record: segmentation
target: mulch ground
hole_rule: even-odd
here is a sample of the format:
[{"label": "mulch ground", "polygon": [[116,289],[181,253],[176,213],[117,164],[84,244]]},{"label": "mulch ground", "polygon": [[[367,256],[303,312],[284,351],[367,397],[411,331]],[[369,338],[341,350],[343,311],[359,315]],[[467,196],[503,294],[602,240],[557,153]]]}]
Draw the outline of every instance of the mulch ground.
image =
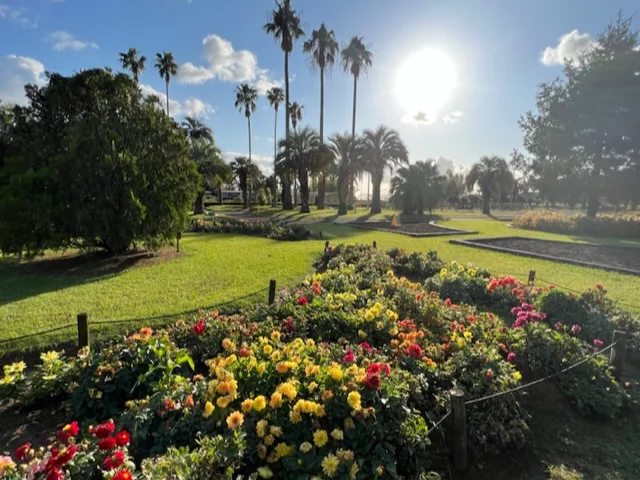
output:
[{"label": "mulch ground", "polygon": [[458,231],[437,226],[427,222],[403,223],[395,228],[391,226],[390,222],[349,222],[348,225],[359,228],[384,230],[394,233],[421,234],[427,235],[432,234],[456,234]]},{"label": "mulch ground", "polygon": [[560,242],[528,238],[503,238],[501,239],[472,239],[472,243],[482,244],[537,254],[550,255],[558,258],[591,263],[605,267],[624,268],[640,272],[640,249],[631,248]]}]

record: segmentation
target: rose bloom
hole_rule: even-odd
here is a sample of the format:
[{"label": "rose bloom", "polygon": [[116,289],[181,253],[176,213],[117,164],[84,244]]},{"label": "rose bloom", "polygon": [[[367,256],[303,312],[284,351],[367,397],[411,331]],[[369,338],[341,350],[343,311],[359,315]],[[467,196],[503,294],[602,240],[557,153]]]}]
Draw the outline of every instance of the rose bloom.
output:
[{"label": "rose bloom", "polygon": [[98,438],[105,438],[109,436],[113,433],[115,429],[115,425],[113,421],[114,420],[110,420],[100,425],[99,425],[92,430],[93,435]]},{"label": "rose bloom", "polygon": [[108,437],[103,439],[98,443],[99,450],[110,450],[114,449],[117,445],[116,439],[112,437]]}]

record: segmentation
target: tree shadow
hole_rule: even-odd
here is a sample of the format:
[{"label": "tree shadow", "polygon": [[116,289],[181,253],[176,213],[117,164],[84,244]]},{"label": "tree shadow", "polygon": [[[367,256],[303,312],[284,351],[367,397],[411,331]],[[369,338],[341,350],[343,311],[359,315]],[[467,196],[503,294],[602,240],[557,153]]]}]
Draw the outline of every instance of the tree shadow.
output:
[{"label": "tree shadow", "polygon": [[79,285],[100,281],[119,274],[126,270],[170,260],[182,256],[170,246],[156,253],[146,252],[135,252],[119,255],[111,255],[101,252],[93,252],[81,254],[65,254],[39,258],[26,262],[20,262],[16,257],[6,257],[0,260],[0,306],[12,303],[30,297]]}]

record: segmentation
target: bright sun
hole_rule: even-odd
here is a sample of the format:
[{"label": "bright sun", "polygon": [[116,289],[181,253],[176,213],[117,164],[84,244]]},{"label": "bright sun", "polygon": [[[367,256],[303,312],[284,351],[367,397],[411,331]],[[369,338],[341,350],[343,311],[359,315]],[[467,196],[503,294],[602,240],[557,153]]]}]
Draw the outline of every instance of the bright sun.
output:
[{"label": "bright sun", "polygon": [[427,48],[416,53],[410,57],[398,72],[396,84],[396,93],[401,105],[409,115],[426,121],[435,117],[438,111],[445,105],[456,85],[456,69],[451,59],[441,50],[434,48]]}]

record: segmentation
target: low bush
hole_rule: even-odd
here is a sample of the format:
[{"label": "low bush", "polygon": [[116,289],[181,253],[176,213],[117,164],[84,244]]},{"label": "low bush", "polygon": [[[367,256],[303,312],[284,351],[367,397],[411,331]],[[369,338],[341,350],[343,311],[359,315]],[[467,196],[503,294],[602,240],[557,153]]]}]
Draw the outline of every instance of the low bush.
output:
[{"label": "low bush", "polygon": [[311,236],[311,232],[304,226],[297,224],[285,224],[278,222],[256,222],[242,221],[230,218],[201,218],[192,220],[186,231],[200,233],[226,233],[259,236],[276,240],[291,241],[308,240]]},{"label": "low bush", "polygon": [[633,214],[601,215],[594,218],[583,215],[568,215],[560,213],[547,211],[527,211],[513,220],[512,224],[519,228],[557,233],[613,237],[636,239],[640,238],[640,215]]}]

